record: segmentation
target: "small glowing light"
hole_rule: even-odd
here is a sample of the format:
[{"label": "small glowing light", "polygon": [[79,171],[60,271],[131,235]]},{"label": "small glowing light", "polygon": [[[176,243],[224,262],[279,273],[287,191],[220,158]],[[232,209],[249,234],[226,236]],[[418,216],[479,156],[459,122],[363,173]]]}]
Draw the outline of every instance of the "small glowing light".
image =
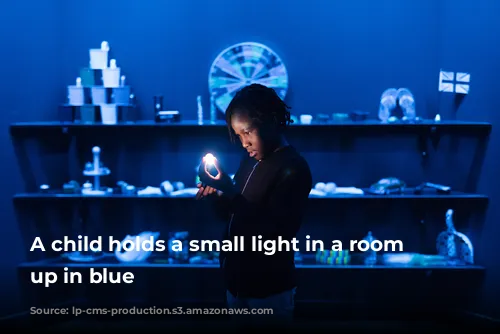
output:
[{"label": "small glowing light", "polygon": [[207,165],[214,165],[215,163],[216,158],[210,153],[209,153],[205,155],[204,160]]}]

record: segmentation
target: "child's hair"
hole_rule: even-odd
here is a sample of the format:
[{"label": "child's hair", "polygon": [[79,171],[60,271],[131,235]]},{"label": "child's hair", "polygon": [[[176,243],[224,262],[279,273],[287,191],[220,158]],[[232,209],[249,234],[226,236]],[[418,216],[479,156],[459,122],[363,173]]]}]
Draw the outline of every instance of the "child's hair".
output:
[{"label": "child's hair", "polygon": [[264,124],[274,124],[280,131],[285,129],[289,124],[293,123],[289,109],[291,109],[277,94],[273,89],[260,84],[252,84],[243,88],[237,92],[227,108],[226,113],[226,120],[231,139],[236,140],[231,125],[231,118],[233,114],[240,112],[246,113],[257,125]]}]

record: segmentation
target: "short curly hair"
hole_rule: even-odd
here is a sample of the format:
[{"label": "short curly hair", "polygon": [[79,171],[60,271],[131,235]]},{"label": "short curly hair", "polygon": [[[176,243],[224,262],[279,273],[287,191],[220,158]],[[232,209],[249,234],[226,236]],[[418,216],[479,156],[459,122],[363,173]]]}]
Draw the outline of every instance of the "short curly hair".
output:
[{"label": "short curly hair", "polygon": [[262,124],[274,124],[280,132],[284,130],[289,124],[293,123],[289,109],[291,109],[277,94],[274,89],[265,86],[260,84],[252,84],[243,88],[236,93],[226,110],[226,121],[231,139],[235,142],[236,138],[231,125],[231,116],[238,112],[245,112],[257,125]]}]

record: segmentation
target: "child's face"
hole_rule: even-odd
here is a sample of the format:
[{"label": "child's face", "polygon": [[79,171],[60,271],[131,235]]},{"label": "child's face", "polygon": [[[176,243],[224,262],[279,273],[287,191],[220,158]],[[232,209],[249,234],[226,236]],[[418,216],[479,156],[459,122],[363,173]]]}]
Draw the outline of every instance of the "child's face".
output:
[{"label": "child's face", "polygon": [[244,113],[235,113],[231,118],[231,125],[233,130],[239,139],[243,147],[249,154],[249,156],[257,160],[262,160],[270,150],[274,149],[272,146],[273,133],[272,129],[257,128],[250,118]]}]

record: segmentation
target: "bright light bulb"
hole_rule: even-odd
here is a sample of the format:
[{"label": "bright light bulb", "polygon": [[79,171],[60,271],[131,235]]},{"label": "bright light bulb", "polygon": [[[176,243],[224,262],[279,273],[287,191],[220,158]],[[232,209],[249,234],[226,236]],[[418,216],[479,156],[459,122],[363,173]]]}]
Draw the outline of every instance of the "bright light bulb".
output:
[{"label": "bright light bulb", "polygon": [[216,158],[210,153],[209,153],[205,155],[204,160],[207,165],[214,165],[215,163]]}]

